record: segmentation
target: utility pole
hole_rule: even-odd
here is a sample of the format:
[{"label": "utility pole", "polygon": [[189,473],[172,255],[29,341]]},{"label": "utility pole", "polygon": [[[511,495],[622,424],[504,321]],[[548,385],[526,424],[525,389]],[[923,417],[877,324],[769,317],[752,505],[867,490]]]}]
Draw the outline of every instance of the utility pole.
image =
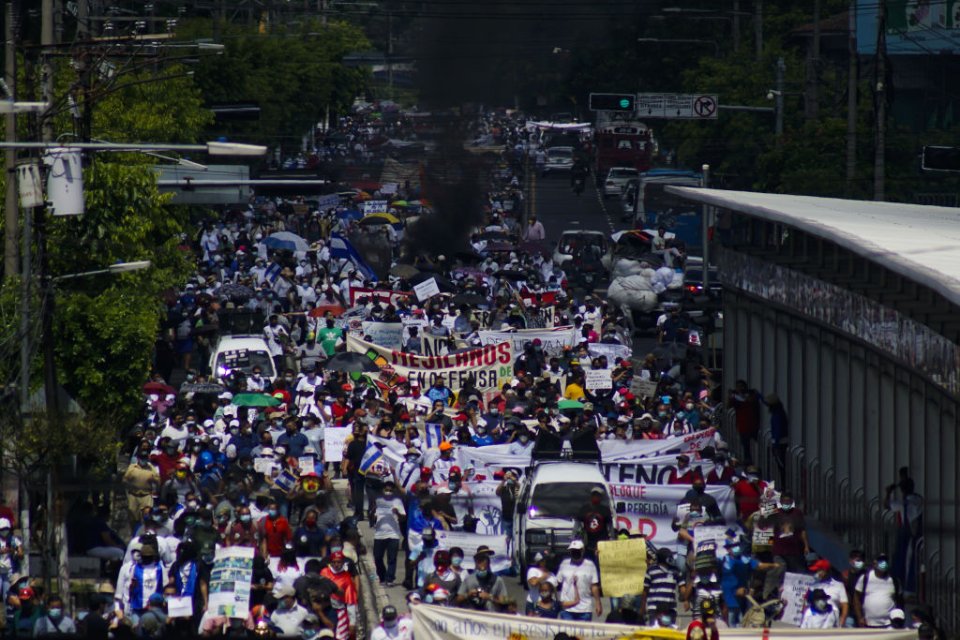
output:
[{"label": "utility pole", "polygon": [[776,81],[775,104],[776,111],[775,116],[775,133],[777,144],[781,145],[784,125],[784,86],[785,62],[783,56],[777,59],[776,70]]},{"label": "utility pole", "polygon": [[876,54],[875,107],[875,123],[876,129],[874,167],[874,200],[879,201],[885,200],[885,147],[886,103],[886,40],[885,36],[886,20],[886,4],[880,1],[878,9],[878,30]]},{"label": "utility pole", "polygon": [[[705,204],[702,207],[702,219],[701,223],[702,243],[702,283],[704,295],[709,295],[709,240],[710,218],[710,206]],[[710,180],[710,164],[702,164],[702,186],[708,189]]]},{"label": "utility pole", "polygon": [[[19,210],[16,165],[16,150],[11,148],[4,151],[4,160],[6,173],[4,258],[4,277],[8,282],[17,275],[19,267]],[[6,0],[5,23],[4,78],[9,95],[5,96],[12,102],[16,100],[16,46],[19,18],[16,5],[17,0]],[[5,115],[5,140],[16,141],[16,117],[15,110],[11,108],[10,112]]]},{"label": "utility pole", "polygon": [[856,35],[856,0],[850,0],[848,26],[848,75],[847,128],[846,173],[847,195],[852,197],[856,170],[857,138],[856,132],[857,126],[858,62]]},{"label": "utility pole", "polygon": [[816,119],[818,115],[818,88],[819,56],[821,40],[820,17],[821,0],[814,0],[813,17],[813,31],[811,43],[807,58],[805,104],[805,119],[810,120]]},{"label": "utility pole", "polygon": [[389,96],[392,101],[394,97],[393,58],[393,15],[392,10],[388,10],[388,31],[387,54],[388,58],[387,62],[388,78],[388,88]]},{"label": "utility pole", "polygon": [[763,50],[763,0],[754,0],[754,29],[756,52],[756,60],[761,61]]}]

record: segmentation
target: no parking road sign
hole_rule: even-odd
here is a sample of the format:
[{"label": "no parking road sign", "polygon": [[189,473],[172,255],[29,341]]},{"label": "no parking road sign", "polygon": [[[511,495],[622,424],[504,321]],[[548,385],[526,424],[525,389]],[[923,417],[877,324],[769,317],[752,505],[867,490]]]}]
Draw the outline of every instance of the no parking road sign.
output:
[{"label": "no parking road sign", "polygon": [[636,108],[635,112],[637,117],[642,118],[685,119],[716,119],[718,110],[718,99],[717,95],[691,94],[652,93],[642,93],[637,95]]}]

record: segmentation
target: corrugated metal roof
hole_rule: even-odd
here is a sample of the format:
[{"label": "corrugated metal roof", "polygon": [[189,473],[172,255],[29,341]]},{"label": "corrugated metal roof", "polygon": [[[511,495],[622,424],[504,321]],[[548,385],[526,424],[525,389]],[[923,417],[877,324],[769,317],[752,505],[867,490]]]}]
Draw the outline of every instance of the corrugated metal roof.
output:
[{"label": "corrugated metal roof", "polygon": [[828,240],[940,293],[955,304],[960,305],[960,208],[817,197],[668,186],[668,191],[695,201],[741,212],[759,218],[783,223]]}]

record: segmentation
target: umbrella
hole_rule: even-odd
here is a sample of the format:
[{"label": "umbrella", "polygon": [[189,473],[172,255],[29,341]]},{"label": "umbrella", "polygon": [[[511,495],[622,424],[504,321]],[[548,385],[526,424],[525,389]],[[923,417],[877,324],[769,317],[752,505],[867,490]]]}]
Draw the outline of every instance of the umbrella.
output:
[{"label": "umbrella", "polygon": [[395,264],[390,271],[390,275],[400,278],[411,278],[417,275],[420,271],[415,267],[408,264]]},{"label": "umbrella", "polygon": [[375,372],[380,371],[378,367],[370,358],[363,354],[350,352],[338,354],[327,360],[323,367],[326,371],[363,372]]},{"label": "umbrella", "polygon": [[510,239],[509,234],[503,231],[486,231],[478,235],[479,240],[494,240],[509,241]]},{"label": "umbrella", "polygon": [[247,286],[234,283],[225,283],[219,290],[219,295],[222,297],[237,301],[244,301],[248,300],[256,294],[253,289]]},{"label": "umbrella", "polygon": [[363,218],[363,214],[358,210],[345,210],[338,213],[337,216],[342,220],[359,220]]},{"label": "umbrella", "polygon": [[235,395],[231,403],[240,407],[273,407],[281,404],[281,400],[267,394],[259,393],[244,393]]},{"label": "umbrella", "polygon": [[458,288],[449,280],[445,277],[436,273],[426,272],[422,272],[411,278],[407,279],[408,283],[412,286],[419,284],[432,278],[435,279],[439,289],[443,292],[454,293],[458,291]]},{"label": "umbrella", "polygon": [[491,301],[484,296],[472,293],[465,293],[454,296],[452,299],[452,303],[458,306],[463,305],[471,306],[490,305]]},{"label": "umbrella", "polygon": [[291,251],[301,251],[305,252],[309,250],[309,245],[306,240],[299,236],[290,232],[282,231],[271,235],[264,240],[264,244],[268,247],[274,249],[283,249]]},{"label": "umbrella", "polygon": [[316,307],[315,307],[309,311],[308,315],[313,318],[324,317],[328,312],[333,314],[334,317],[339,317],[345,310],[341,305],[321,305]]},{"label": "umbrella", "polygon": [[365,226],[369,226],[387,224],[398,226],[402,225],[401,221],[394,215],[387,213],[376,213],[365,216],[358,224]]},{"label": "umbrella", "polygon": [[507,242],[489,242],[484,248],[483,253],[498,252],[507,252],[514,251],[516,247],[514,244]]},{"label": "umbrella", "polygon": [[519,249],[529,255],[536,255],[538,254],[545,258],[552,256],[552,249],[548,246],[546,242],[536,241],[527,241],[529,242],[524,242],[519,245]]},{"label": "umbrella", "polygon": [[392,207],[398,207],[402,208],[410,206],[410,205],[411,204],[404,200],[396,200],[398,201],[391,202],[390,205]]},{"label": "umbrella", "polygon": [[176,394],[176,390],[171,386],[167,384],[159,382],[149,382],[144,385],[142,389],[144,393],[149,394],[167,395],[172,394]]},{"label": "umbrella", "polygon": [[524,280],[528,278],[529,274],[523,271],[503,269],[498,271],[494,275],[498,277],[504,278],[510,280]]},{"label": "umbrella", "polygon": [[583,403],[577,401],[564,399],[558,402],[557,407],[560,410],[582,410],[584,407]]}]

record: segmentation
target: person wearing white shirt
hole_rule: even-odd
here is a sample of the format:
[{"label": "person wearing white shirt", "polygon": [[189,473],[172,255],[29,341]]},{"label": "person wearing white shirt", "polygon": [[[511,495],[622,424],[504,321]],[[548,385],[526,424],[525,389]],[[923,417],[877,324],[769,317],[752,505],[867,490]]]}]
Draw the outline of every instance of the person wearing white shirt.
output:
[{"label": "person wearing white shirt", "polygon": [[830,603],[830,598],[824,590],[818,588],[811,591],[808,598],[809,603],[803,612],[800,629],[826,629],[839,627],[839,622],[840,618],[837,611]]},{"label": "person wearing white shirt", "polygon": [[831,577],[830,573],[831,569],[831,565],[829,561],[825,559],[820,559],[813,563],[808,569],[814,573],[817,580],[810,588],[811,592],[818,589],[823,590],[827,596],[831,605],[837,612],[841,621],[847,618],[849,607],[848,595],[845,586],[839,581]]},{"label": "person wearing white shirt", "polygon": [[404,616],[399,616],[397,609],[392,605],[387,605],[383,609],[381,616],[381,622],[371,633],[370,640],[412,640],[413,636],[413,624],[411,620]]},{"label": "person wearing white shirt", "polygon": [[278,627],[282,636],[300,636],[300,627],[308,614],[307,610],[296,601],[296,593],[292,585],[283,585],[275,594],[278,598],[277,607],[270,616],[271,623]]},{"label": "person wearing white shirt", "polygon": [[594,615],[599,619],[603,612],[601,597],[599,587],[599,575],[596,565],[590,560],[584,557],[584,544],[582,540],[576,539],[567,546],[571,556],[562,562],[557,573],[557,578],[561,586],[560,598],[563,603],[576,603],[564,608],[560,613],[560,619],[590,622]]},{"label": "person wearing white shirt", "polygon": [[854,608],[859,627],[881,628],[889,625],[889,614],[897,605],[896,601],[899,590],[894,578],[889,574],[889,562],[886,555],[879,555],[874,563],[874,567],[866,572],[860,577],[855,586],[855,595]]},{"label": "person wearing white shirt", "polygon": [[168,567],[163,563],[159,561],[157,549],[154,545],[143,545],[140,551],[140,559],[123,564],[118,575],[115,597],[121,604],[125,612],[129,613],[138,614],[145,609],[150,595],[162,592],[169,579]]}]

